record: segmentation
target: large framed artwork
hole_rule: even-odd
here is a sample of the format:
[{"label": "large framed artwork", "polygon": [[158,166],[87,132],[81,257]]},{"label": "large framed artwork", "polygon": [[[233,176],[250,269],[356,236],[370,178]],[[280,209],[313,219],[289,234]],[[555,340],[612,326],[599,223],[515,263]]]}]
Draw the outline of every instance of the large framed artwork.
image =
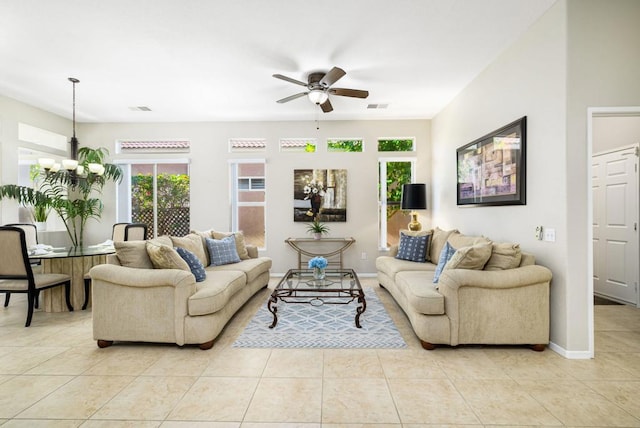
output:
[{"label": "large framed artwork", "polygon": [[347,170],[343,169],[295,169],[294,174],[294,222],[310,222],[316,220],[323,222],[346,222],[347,216]]},{"label": "large framed artwork", "polygon": [[457,149],[457,205],[526,205],[526,116],[525,116],[464,146]]}]

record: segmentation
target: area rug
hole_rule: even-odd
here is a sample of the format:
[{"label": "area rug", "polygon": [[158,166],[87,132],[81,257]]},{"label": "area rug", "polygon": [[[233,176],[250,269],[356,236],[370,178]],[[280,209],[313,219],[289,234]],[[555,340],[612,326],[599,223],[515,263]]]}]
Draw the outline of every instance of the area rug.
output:
[{"label": "area rug", "polygon": [[269,329],[274,317],[269,311],[265,302],[232,346],[242,348],[403,348],[407,346],[393,322],[387,313],[374,290],[370,288],[365,288],[366,310],[360,317],[361,328],[356,328],[354,320],[357,306],[355,302],[342,305],[324,305],[316,307],[310,305],[278,302],[278,322],[275,328]]}]

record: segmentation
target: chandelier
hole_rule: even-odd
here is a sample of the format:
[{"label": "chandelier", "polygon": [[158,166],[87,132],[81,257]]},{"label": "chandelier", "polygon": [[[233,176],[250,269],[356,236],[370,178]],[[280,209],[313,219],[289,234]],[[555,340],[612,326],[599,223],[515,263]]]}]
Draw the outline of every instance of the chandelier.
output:
[{"label": "chandelier", "polygon": [[82,176],[88,173],[99,175],[103,175],[105,171],[104,165],[97,163],[88,163],[87,167],[88,171],[85,171],[85,167],[78,162],[78,148],[79,144],[76,135],[76,98],[75,85],[80,82],[77,78],[69,77],[68,80],[72,82],[73,92],[72,117],[73,131],[70,141],[70,147],[71,159],[63,159],[60,164],[51,158],[39,158],[38,163],[45,171],[47,173],[54,173],[59,171],[61,167],[66,170],[79,176]]}]

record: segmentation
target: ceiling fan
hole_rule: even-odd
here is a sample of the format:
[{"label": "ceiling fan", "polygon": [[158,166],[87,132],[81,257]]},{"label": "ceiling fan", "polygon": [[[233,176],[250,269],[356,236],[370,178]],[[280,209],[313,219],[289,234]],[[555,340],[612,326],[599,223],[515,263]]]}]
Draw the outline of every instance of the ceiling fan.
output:
[{"label": "ceiling fan", "polygon": [[292,95],[276,101],[279,103],[284,103],[304,96],[308,96],[309,100],[315,104],[320,106],[325,113],[331,112],[333,108],[329,99],[329,94],[333,95],[360,98],[367,98],[369,94],[368,91],[342,88],[332,88],[330,87],[347,73],[339,67],[334,67],[328,72],[314,72],[309,74],[307,83],[279,74],[274,74],[273,77],[306,87],[307,91]]}]

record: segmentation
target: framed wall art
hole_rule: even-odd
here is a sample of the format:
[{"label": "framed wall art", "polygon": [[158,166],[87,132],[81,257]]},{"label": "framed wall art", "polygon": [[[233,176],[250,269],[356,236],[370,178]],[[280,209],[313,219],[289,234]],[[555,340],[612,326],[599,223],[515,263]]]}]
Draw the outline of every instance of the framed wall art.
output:
[{"label": "framed wall art", "polygon": [[526,116],[457,149],[457,205],[526,205]]},{"label": "framed wall art", "polygon": [[322,222],[346,222],[347,216],[347,169],[296,169],[294,173],[294,222],[311,222],[315,220]]}]

